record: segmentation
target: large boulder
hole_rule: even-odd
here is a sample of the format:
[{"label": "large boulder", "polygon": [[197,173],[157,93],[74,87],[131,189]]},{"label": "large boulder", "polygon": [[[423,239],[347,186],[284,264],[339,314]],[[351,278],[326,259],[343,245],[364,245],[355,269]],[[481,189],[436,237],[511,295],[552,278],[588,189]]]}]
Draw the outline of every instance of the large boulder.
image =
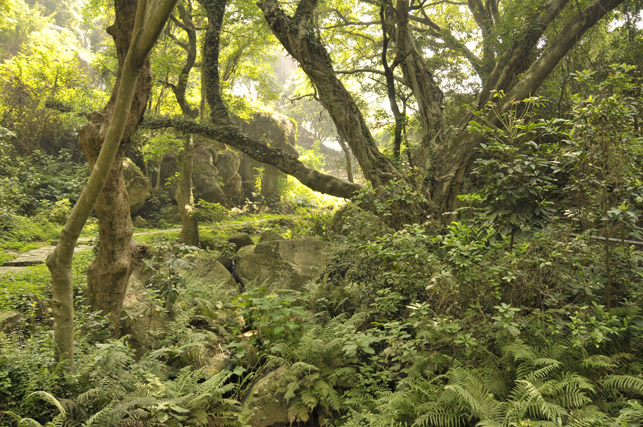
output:
[{"label": "large boulder", "polygon": [[227,199],[221,187],[221,182],[219,178],[219,171],[215,164],[217,160],[218,156],[215,150],[211,148],[201,147],[196,150],[193,163],[193,172],[194,196],[195,200],[202,199],[211,203],[219,203],[223,205],[227,205]]},{"label": "large boulder", "polygon": [[122,169],[127,191],[131,214],[136,214],[143,206],[145,202],[150,195],[150,185],[149,180],[137,165],[129,158],[125,158],[123,161],[123,167]]},{"label": "large boulder", "polygon": [[231,295],[236,295],[239,291],[238,286],[233,276],[224,265],[220,263],[214,255],[206,253],[207,254],[189,255],[190,268],[181,270],[179,274],[190,280],[197,280],[206,285],[220,286],[229,290]]},{"label": "large boulder", "polygon": [[235,245],[235,250],[237,251],[242,247],[246,246],[255,245],[250,235],[246,233],[241,232],[233,235],[228,238],[228,242]]},{"label": "large boulder", "polygon": [[25,320],[22,314],[16,311],[0,311],[0,332],[9,332],[21,329],[24,325]]},{"label": "large boulder", "polygon": [[149,273],[144,271],[143,265],[139,264],[133,271],[130,276],[125,298],[123,304],[123,310],[128,314],[121,323],[122,335],[129,335],[128,342],[135,351],[138,358],[150,349],[158,347],[159,344],[158,335],[167,328],[165,313],[151,304],[145,296],[147,292],[146,287],[146,282],[149,277]]},{"label": "large boulder", "polygon": [[228,202],[235,202],[240,199],[242,192],[242,180],[239,172],[240,162],[241,164],[240,155],[231,150],[224,150],[219,152],[215,164],[219,174],[220,181],[222,184],[222,190]]},{"label": "large boulder", "polygon": [[288,407],[286,401],[278,396],[277,389],[285,374],[287,369],[286,367],[281,367],[260,378],[256,382],[250,389],[242,404],[241,414],[241,418],[245,421],[245,425],[256,427],[269,427],[290,426],[291,425],[288,415]]},{"label": "large boulder", "polygon": [[261,242],[255,246],[246,246],[241,248],[235,258],[235,272],[240,280],[247,290],[263,286],[270,291],[284,289],[303,290],[304,285],[318,276],[329,262],[334,248],[330,243],[314,237],[303,237],[290,240],[273,240]]},{"label": "large boulder", "polygon": [[[297,128],[295,123],[287,117],[276,113],[256,112],[247,121],[237,117],[234,118],[239,127],[251,138],[273,148],[278,148],[297,157],[298,153],[295,147],[297,135]],[[273,199],[279,197],[280,182],[285,179],[285,174],[281,173],[277,168],[257,162],[242,154],[239,173],[243,183],[243,189],[248,197],[251,193],[260,191],[262,196],[268,199]],[[258,168],[263,168],[260,189],[255,188]]]}]

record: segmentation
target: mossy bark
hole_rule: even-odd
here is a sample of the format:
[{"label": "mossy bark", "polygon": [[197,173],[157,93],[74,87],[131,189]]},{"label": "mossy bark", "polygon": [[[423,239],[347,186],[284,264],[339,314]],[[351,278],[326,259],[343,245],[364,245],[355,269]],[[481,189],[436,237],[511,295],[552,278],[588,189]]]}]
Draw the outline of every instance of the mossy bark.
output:
[{"label": "mossy bark", "polygon": [[[136,95],[139,78],[145,67],[148,55],[175,4],[175,0],[161,0],[154,4],[154,13],[149,13],[150,3],[146,0],[139,0],[138,4],[133,6],[131,2],[116,0],[117,11],[121,7],[116,19],[116,23],[111,27],[115,40],[119,37],[130,37],[132,41],[128,44],[117,83],[117,88],[103,113],[93,113],[80,138],[90,135],[104,135],[94,162],[90,161],[92,172],[76,204],[73,208],[64,226],[59,243],[47,260],[52,278],[55,350],[57,359],[65,362],[70,371],[74,364],[73,287],[71,268],[74,248],[84,224],[100,198],[102,192],[108,182],[114,182],[114,177],[122,176],[118,162],[116,170],[112,170],[119,155],[122,140],[126,130],[133,121],[130,117],[130,110]],[[121,27],[129,28],[133,38],[120,31]],[[96,288],[95,295],[105,295],[104,289]],[[103,201],[107,202],[112,193],[107,193]],[[127,245],[129,251],[131,240],[131,231]],[[119,188],[118,178],[113,188]],[[123,44],[117,44],[117,48],[123,48]],[[112,308],[103,311],[112,312]],[[120,238],[124,233],[117,233]],[[113,285],[108,282],[105,286]],[[101,226],[108,227],[108,223]],[[122,223],[117,221],[114,225]]]}]

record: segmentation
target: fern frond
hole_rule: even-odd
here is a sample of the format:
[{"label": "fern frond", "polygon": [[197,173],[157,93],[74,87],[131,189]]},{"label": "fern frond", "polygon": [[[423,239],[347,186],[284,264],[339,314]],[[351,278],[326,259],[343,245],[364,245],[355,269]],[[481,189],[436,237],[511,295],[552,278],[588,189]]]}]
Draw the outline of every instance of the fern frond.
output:
[{"label": "fern frond", "polygon": [[438,407],[433,410],[420,415],[413,424],[413,426],[424,427],[464,427],[469,423],[470,419],[463,414],[454,411],[452,412]]},{"label": "fern frond", "polygon": [[515,361],[532,361],[537,358],[533,348],[525,343],[518,340],[513,343],[502,348],[504,355],[510,357]]},{"label": "fern frond", "polygon": [[534,366],[543,366],[525,375],[525,379],[532,382],[546,378],[551,374],[560,368],[562,364],[558,360],[546,358],[538,358],[532,362]]},{"label": "fern frond", "polygon": [[30,418],[21,418],[18,422],[18,427],[44,427],[39,422]]},{"label": "fern frond", "polygon": [[63,416],[66,415],[67,412],[60,401],[56,397],[49,393],[44,391],[35,391],[28,396],[31,397],[38,397],[48,403],[56,407]]},{"label": "fern frond", "polygon": [[603,355],[593,355],[583,359],[581,363],[581,367],[585,369],[590,369],[594,370],[603,369],[612,369],[617,366],[615,362],[610,357]]},{"label": "fern frond", "polygon": [[299,399],[293,401],[293,404],[288,407],[288,418],[291,424],[295,422],[307,422],[309,419],[309,410],[307,406]]},{"label": "fern frond", "polygon": [[318,399],[314,396],[311,390],[306,390],[301,393],[300,397],[302,402],[311,410],[312,410],[316,407],[318,403]]},{"label": "fern frond", "polygon": [[100,400],[108,399],[110,395],[110,391],[105,389],[104,387],[96,387],[88,390],[81,394],[76,398],[76,402],[80,405],[84,406]]},{"label": "fern frond", "polygon": [[619,391],[632,393],[636,394],[643,395],[643,379],[636,377],[628,375],[608,375],[601,381],[603,386],[607,389],[614,389]]},{"label": "fern frond", "polygon": [[630,400],[627,402],[629,407],[621,409],[620,413],[618,417],[615,421],[613,425],[615,427],[619,427],[625,425],[640,426],[643,422],[643,405],[640,401]]}]

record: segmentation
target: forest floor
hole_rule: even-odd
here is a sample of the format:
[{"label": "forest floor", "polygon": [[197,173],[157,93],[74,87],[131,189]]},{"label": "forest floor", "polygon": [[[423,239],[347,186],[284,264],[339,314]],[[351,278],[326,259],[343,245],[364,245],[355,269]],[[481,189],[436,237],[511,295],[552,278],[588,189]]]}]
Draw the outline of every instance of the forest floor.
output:
[{"label": "forest floor", "polygon": [[[55,248],[56,242],[50,242],[53,244],[44,246],[25,252],[19,254],[16,258],[4,262],[0,268],[0,274],[22,271],[28,267],[45,263],[47,257]],[[259,219],[249,220],[238,222],[231,222],[214,226],[220,228],[241,227],[251,225],[257,225],[272,220],[272,218],[263,218]],[[158,229],[133,233],[133,237],[158,234],[180,232],[182,228],[171,228],[169,229]],[[81,252],[90,249],[93,242],[94,237],[79,237],[75,253]]]}]

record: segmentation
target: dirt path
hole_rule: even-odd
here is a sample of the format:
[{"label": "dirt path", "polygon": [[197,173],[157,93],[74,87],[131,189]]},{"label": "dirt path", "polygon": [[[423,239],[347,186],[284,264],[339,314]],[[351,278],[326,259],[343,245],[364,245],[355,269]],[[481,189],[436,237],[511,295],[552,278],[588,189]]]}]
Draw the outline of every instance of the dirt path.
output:
[{"label": "dirt path", "polygon": [[[42,264],[46,261],[47,256],[55,249],[55,246],[48,245],[20,254],[17,258],[5,262],[0,268],[0,275],[9,272],[16,272],[21,271],[31,266]],[[270,218],[260,219],[233,223],[229,223],[213,226],[212,227],[224,228],[239,227],[250,225],[255,225],[274,220]],[[78,239],[78,245],[75,249],[75,253],[91,249],[91,245],[93,238],[89,237],[82,237]],[[182,228],[171,228],[173,229],[154,230],[143,232],[134,233],[133,237],[145,235],[149,235],[176,232],[180,232]]]}]

